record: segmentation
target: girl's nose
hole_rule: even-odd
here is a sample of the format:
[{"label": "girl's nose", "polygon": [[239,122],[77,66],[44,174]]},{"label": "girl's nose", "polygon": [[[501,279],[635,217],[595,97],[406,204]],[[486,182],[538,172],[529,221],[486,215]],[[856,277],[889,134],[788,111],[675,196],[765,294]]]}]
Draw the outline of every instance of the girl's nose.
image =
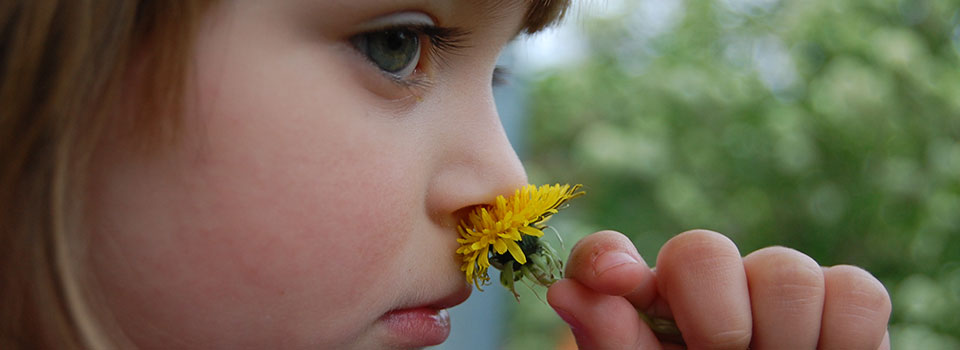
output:
[{"label": "girl's nose", "polygon": [[[455,213],[479,204],[490,204],[496,196],[509,194],[527,183],[527,176],[517,154],[508,139],[498,115],[489,85],[482,91],[475,91],[467,97],[460,95],[458,99],[452,100],[445,109],[451,113],[444,115],[443,129],[434,134],[436,149],[429,151],[436,156],[435,170],[427,197],[428,209],[445,225],[455,225],[459,219]],[[447,97],[453,98],[452,91]]]}]

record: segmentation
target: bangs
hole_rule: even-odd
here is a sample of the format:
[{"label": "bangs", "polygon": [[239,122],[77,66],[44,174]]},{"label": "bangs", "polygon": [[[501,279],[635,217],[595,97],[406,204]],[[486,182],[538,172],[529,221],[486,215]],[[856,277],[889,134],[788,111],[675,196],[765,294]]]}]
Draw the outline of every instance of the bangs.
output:
[{"label": "bangs", "polygon": [[570,0],[531,0],[530,6],[527,11],[521,31],[530,34],[538,32],[545,28],[557,23],[561,20],[570,4]]}]

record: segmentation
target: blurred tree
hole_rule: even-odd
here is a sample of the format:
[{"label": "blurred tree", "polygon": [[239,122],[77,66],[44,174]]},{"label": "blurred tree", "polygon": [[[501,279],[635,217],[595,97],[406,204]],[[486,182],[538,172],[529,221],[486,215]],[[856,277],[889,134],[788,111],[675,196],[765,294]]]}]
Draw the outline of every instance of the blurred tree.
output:
[{"label": "blurred tree", "polygon": [[533,181],[584,183],[589,194],[571,210],[585,229],[613,228],[632,236],[642,254],[653,264],[658,248],[673,234],[692,228],[708,228],[730,235],[745,253],[771,244],[797,248],[825,265],[847,263],[866,267],[886,284],[895,302],[892,331],[894,347],[914,348],[921,339],[925,349],[960,349],[960,319],[953,316],[960,307],[960,64],[960,0],[719,0],[709,1],[645,0],[624,2],[618,13],[582,20],[589,51],[582,63],[544,72],[531,82],[526,165]]}]

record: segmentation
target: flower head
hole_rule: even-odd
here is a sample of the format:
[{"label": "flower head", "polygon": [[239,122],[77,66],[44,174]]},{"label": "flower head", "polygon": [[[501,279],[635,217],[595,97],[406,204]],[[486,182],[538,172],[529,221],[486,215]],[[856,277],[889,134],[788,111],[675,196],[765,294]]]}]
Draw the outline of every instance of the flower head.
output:
[{"label": "flower head", "polygon": [[543,235],[544,223],[567,201],[586,193],[579,190],[581,185],[563,185],[557,184],[537,186],[527,185],[519,189],[510,197],[498,196],[493,205],[479,206],[470,213],[466,221],[462,221],[457,229],[460,237],[456,240],[460,245],[456,252],[462,257],[461,270],[465,273],[466,279],[479,289],[490,281],[487,270],[491,265],[504,271],[500,281],[515,294],[512,282],[526,276],[542,284],[552,283],[555,279],[554,274],[559,274],[560,260],[549,246],[538,239]]}]

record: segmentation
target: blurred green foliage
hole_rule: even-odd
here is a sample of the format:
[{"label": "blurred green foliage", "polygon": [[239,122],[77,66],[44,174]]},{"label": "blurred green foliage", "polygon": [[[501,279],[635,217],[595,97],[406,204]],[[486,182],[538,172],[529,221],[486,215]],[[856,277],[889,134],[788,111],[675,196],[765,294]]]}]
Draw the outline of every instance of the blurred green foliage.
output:
[{"label": "blurred green foliage", "polygon": [[[769,245],[786,245],[807,253],[823,265],[853,264],[865,267],[885,283],[895,303],[891,329],[893,348],[960,349],[960,190],[960,0],[713,0],[709,1],[645,0],[624,2],[620,12],[581,20],[589,49],[582,63],[544,72],[532,81],[525,163],[533,181],[584,183],[588,194],[571,208],[578,230],[615,229],[630,236],[651,265],[661,245],[674,234],[693,228],[708,228],[731,236],[744,253]],[[522,311],[506,348],[522,348],[527,327],[545,327],[530,320],[536,312]],[[673,11],[650,14],[651,6],[673,6]]]}]

